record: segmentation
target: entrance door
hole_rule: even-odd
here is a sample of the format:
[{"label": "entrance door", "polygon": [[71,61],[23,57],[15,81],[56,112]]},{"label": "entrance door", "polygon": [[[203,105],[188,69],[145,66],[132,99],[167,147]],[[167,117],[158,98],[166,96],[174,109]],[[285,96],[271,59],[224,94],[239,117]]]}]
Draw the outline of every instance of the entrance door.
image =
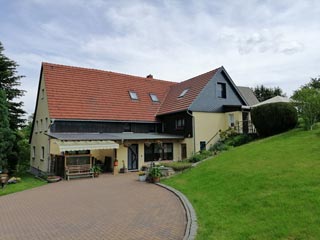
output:
[{"label": "entrance door", "polygon": [[64,177],[64,157],[62,156],[54,156],[55,160],[55,175],[59,176]]},{"label": "entrance door", "polygon": [[138,152],[138,144],[133,144],[128,147],[128,170],[138,170],[138,161],[139,157]]}]

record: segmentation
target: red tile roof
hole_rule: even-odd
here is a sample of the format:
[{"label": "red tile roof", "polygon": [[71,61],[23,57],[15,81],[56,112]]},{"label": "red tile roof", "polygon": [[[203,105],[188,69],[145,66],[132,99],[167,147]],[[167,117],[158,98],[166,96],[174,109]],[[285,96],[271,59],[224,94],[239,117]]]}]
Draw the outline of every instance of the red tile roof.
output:
[{"label": "red tile roof", "polygon": [[[170,87],[170,89],[164,102],[161,106],[158,112],[158,115],[185,110],[189,107],[199,94],[201,91],[212,78],[219,69],[219,68],[213,70],[195,77],[177,84]],[[185,89],[189,89],[183,97],[179,98],[179,96]]]},{"label": "red tile roof", "polygon": [[[43,71],[47,94],[50,118],[59,119],[105,120],[132,121],[156,121],[155,116],[161,103],[163,102],[169,87],[177,83],[147,78],[140,77],[105,71],[67,66],[48,63],[43,63]],[[138,94],[139,100],[133,101],[130,97],[128,91],[130,90],[134,91]],[[151,101],[149,93],[153,93],[157,95],[160,103],[155,103]]]},{"label": "red tile roof", "polygon": [[[217,71],[217,69],[211,71],[180,83],[172,82],[117,73],[106,71],[76,67],[47,63],[42,64],[47,95],[50,118],[57,119],[98,120],[133,121],[152,122],[156,121],[156,115],[186,110]],[[131,100],[128,91],[133,91],[137,93],[139,100]],[[152,102],[149,93],[156,94],[159,100],[159,103]],[[178,98],[182,91],[188,88],[189,90],[184,97]]]}]

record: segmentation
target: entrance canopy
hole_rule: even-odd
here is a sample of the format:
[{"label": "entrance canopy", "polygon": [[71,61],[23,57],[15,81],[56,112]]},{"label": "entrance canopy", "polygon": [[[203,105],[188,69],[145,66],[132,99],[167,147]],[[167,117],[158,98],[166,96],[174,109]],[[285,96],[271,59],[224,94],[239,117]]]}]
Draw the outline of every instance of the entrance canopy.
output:
[{"label": "entrance canopy", "polygon": [[119,148],[119,144],[115,143],[117,142],[107,140],[93,141],[65,141],[57,140],[55,141],[58,146],[60,150],[60,152],[71,151],[91,150],[108,149],[117,149]]}]

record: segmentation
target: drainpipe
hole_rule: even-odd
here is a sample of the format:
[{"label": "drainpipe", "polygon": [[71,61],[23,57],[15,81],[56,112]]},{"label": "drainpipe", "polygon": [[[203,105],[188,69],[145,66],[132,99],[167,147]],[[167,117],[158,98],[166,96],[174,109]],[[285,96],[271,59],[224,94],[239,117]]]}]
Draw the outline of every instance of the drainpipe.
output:
[{"label": "drainpipe", "polygon": [[196,148],[195,137],[195,121],[194,116],[190,112],[189,110],[185,111],[188,112],[186,113],[192,117],[192,129],[194,141],[193,140],[194,144],[193,145],[194,149],[193,154],[197,153],[196,152]]}]

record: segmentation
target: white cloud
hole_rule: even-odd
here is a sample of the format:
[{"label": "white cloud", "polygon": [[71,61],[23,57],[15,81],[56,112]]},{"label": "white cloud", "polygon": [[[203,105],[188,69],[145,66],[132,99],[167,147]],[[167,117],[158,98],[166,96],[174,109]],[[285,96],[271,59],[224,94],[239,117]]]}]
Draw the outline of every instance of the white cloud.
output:
[{"label": "white cloud", "polygon": [[[3,30],[0,36],[9,56],[20,64],[19,72],[27,77],[22,86],[29,91],[24,99],[27,110],[33,112],[40,64],[43,61],[115,71],[144,76],[151,73],[157,78],[180,81],[224,65],[235,82],[240,85],[253,86],[259,84],[282,87],[289,95],[296,88],[319,74],[320,47],[318,41],[320,37],[320,4],[316,1],[230,1],[166,1],[106,1],[102,0],[86,1],[71,0],[59,1],[44,1],[34,0],[20,3],[5,3],[10,10],[0,15]],[[14,18],[9,17],[14,8]]]}]

